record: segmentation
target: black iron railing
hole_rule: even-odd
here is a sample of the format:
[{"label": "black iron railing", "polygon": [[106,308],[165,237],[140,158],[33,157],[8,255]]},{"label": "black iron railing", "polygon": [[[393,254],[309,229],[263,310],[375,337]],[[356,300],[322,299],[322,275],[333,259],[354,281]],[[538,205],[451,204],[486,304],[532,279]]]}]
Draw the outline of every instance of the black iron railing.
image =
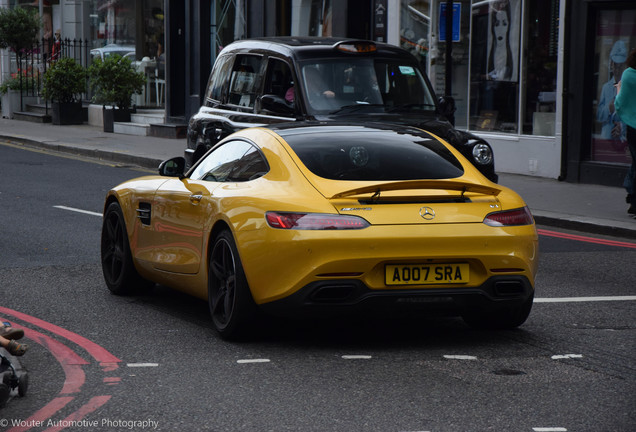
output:
[{"label": "black iron railing", "polygon": [[[20,91],[20,101],[21,109],[24,109],[23,102],[24,96],[40,96],[42,85],[44,75],[54,62],[61,58],[73,58],[85,68],[89,66],[91,60],[90,55],[90,48],[87,40],[65,39],[58,41],[43,38],[38,44],[33,46],[31,50],[25,50],[15,53],[17,72],[11,74],[11,79],[17,80]],[[87,98],[89,91],[88,78],[85,85],[85,91],[83,97]]]}]

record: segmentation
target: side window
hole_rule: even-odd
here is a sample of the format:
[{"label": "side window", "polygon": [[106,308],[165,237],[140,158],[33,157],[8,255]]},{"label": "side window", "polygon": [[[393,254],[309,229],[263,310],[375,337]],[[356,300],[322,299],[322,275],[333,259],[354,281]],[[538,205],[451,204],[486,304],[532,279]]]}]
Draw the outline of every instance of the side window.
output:
[{"label": "side window", "polygon": [[232,56],[226,55],[218,58],[215,63],[209,79],[207,87],[206,98],[218,102],[223,102],[223,89],[230,71],[232,63]]},{"label": "side window", "polygon": [[252,144],[246,141],[234,140],[225,143],[206,156],[196,168],[190,177],[196,180],[201,180],[217,182],[242,182],[255,179],[267,173],[269,169],[267,162],[261,152]]},{"label": "side window", "polygon": [[232,71],[230,83],[230,91],[228,103],[248,108],[253,108],[257,92],[261,79],[261,71],[262,57],[251,55],[239,55],[236,58]]},{"label": "side window", "polygon": [[295,99],[294,94],[294,84],[291,69],[287,63],[278,59],[270,58],[267,68],[265,86],[263,92],[263,94],[279,96],[289,103],[293,103]]}]

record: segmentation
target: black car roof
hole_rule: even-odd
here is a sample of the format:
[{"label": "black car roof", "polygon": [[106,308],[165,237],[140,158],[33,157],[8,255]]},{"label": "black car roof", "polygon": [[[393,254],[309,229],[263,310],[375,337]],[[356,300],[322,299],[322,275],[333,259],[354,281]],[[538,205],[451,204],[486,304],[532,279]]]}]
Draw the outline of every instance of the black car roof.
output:
[{"label": "black car roof", "polygon": [[[270,53],[277,53],[284,56],[297,59],[314,58],[333,56],[384,56],[414,60],[411,54],[404,50],[398,47],[384,43],[348,38],[330,37],[308,37],[283,36],[281,37],[267,37],[241,40],[233,42],[224,49],[223,52],[237,51],[241,52]],[[337,50],[334,46],[342,42],[360,42],[371,43],[376,46],[376,51],[371,53],[348,53]]]},{"label": "black car roof", "polygon": [[399,134],[409,134],[430,137],[429,133],[421,129],[415,127],[381,123],[372,122],[366,123],[358,123],[331,121],[330,122],[308,121],[300,121],[296,122],[282,123],[274,125],[270,125],[266,127],[284,138],[288,136],[299,135],[335,132],[355,133],[366,132],[389,131]]}]

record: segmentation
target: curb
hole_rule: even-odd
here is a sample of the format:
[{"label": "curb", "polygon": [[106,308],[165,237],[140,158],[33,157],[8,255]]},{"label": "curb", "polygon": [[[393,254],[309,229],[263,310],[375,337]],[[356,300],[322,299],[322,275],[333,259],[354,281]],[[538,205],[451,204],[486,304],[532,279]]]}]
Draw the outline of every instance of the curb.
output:
[{"label": "curb", "polygon": [[594,234],[604,235],[623,238],[636,239],[636,222],[634,229],[606,225],[600,222],[585,221],[544,215],[537,215],[533,213],[536,224],[584,232]]},{"label": "curb", "polygon": [[70,144],[51,144],[27,138],[5,135],[0,135],[0,139],[21,143],[21,144],[57,152],[76,155],[84,156],[100,160],[133,165],[150,169],[156,169],[162,161],[162,160],[152,158],[96,149],[91,149],[74,146]]}]

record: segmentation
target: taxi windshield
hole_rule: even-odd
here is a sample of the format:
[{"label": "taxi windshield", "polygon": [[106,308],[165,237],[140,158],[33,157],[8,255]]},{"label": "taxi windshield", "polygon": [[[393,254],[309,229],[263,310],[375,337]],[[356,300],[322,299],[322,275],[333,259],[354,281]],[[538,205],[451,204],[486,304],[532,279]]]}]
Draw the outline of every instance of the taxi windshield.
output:
[{"label": "taxi windshield", "polygon": [[317,114],[347,114],[359,112],[394,112],[417,111],[436,111],[435,102],[419,69],[410,63],[384,59],[354,58],[350,59],[324,59],[301,63],[301,80],[308,111]]}]

